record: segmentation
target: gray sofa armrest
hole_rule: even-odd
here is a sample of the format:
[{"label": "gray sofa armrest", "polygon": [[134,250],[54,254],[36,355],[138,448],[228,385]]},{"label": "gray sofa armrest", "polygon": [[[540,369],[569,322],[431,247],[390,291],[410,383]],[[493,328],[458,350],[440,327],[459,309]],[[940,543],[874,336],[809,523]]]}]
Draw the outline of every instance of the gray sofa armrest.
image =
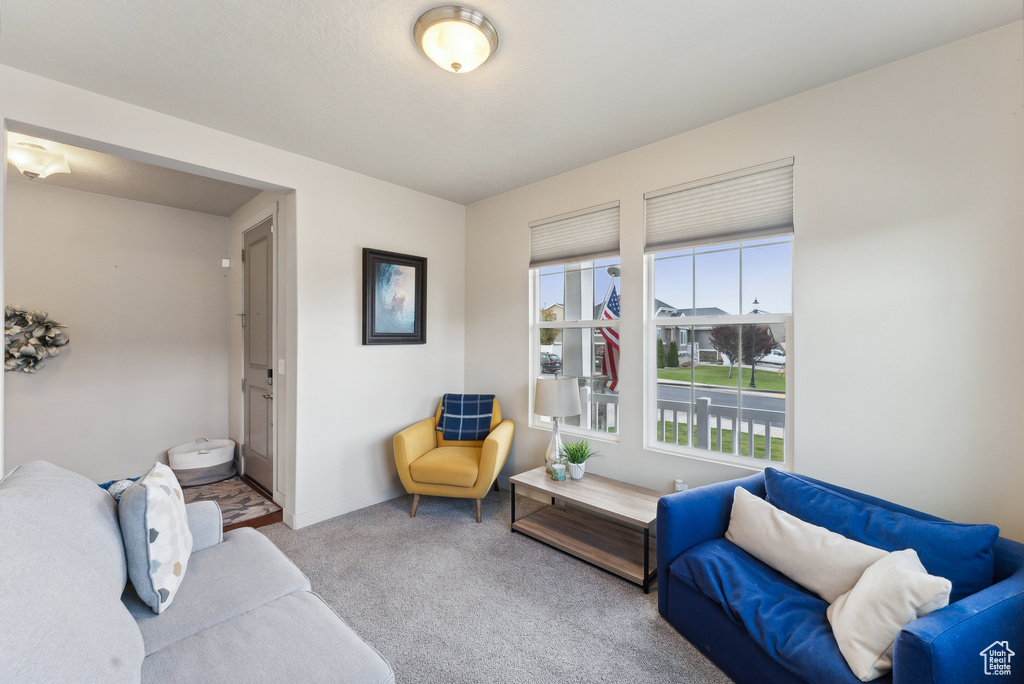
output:
[{"label": "gray sofa armrest", "polygon": [[186,513],[190,531],[193,537],[193,553],[218,544],[223,540],[222,514],[218,503],[214,501],[200,501],[186,504]]}]

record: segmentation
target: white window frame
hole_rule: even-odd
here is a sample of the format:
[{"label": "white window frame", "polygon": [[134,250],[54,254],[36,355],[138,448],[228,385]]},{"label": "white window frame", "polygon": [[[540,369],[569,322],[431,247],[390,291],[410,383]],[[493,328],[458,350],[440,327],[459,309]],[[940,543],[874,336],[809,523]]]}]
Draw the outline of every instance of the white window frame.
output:
[{"label": "white window frame", "polygon": [[[529,427],[549,431],[553,428],[551,419],[534,414],[536,381],[542,375],[539,370],[540,358],[540,330],[545,329],[577,329],[620,328],[621,320],[607,321],[596,319],[576,321],[541,321],[540,280],[541,270],[559,264],[549,264],[529,269],[530,309],[529,344],[530,366],[529,399],[530,415],[528,423]],[[620,443],[621,419],[620,404],[616,401],[616,431],[613,432],[571,425],[560,419],[559,428],[561,433],[609,443]],[[593,268],[594,261],[601,259],[570,262],[559,265],[564,266],[572,263],[585,268]],[[620,350],[620,363],[622,358]]]},{"label": "white window frame", "polygon": [[[792,313],[780,314],[763,313],[716,316],[658,317],[654,315],[653,306],[655,295],[655,260],[660,254],[676,250],[667,250],[645,254],[644,351],[644,448],[651,451],[687,457],[702,461],[729,465],[756,471],[769,467],[791,470],[793,466],[793,367],[792,360],[795,356]],[[658,403],[658,385],[656,347],[659,327],[703,327],[723,324],[734,325],[769,324],[781,324],[785,326],[786,352],[787,359],[786,370],[784,460],[780,462],[683,445],[657,440]],[[697,249],[713,246],[715,241],[704,244],[690,246]],[[739,272],[739,286],[742,294],[742,261]],[[730,239],[727,244],[741,243],[743,239]],[[740,440],[734,436],[734,443],[738,451]],[[756,236],[747,240],[763,240],[764,236]],[[795,239],[790,243],[795,252]]]}]

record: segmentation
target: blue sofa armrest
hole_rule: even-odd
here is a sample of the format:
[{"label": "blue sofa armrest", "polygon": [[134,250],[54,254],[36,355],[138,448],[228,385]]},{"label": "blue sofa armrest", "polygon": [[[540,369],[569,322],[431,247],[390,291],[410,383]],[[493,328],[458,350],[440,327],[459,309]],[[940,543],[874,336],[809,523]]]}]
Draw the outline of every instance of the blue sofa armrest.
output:
[{"label": "blue sofa armrest", "polygon": [[[986,660],[981,653],[999,642],[1008,642],[1010,650],[1024,648],[1024,545],[1001,538],[996,544],[997,566],[1017,564],[1016,572],[989,587],[945,608],[912,622],[901,631],[895,642],[893,680],[894,684],[926,682],[930,684],[961,684],[990,681],[994,678],[985,673]],[[1010,659],[1010,665],[1014,674],[1024,669],[1024,651],[1021,651],[1020,660]],[[1012,676],[1005,681],[1016,681]]]},{"label": "blue sofa armrest", "polygon": [[758,473],[744,478],[722,482],[664,496],[659,499],[657,511],[657,572],[659,612],[666,616],[668,600],[668,566],[686,550],[698,544],[723,537],[729,523],[735,487],[740,485],[755,495],[765,498],[766,493],[763,473]]},{"label": "blue sofa armrest", "polygon": [[193,545],[192,552],[196,552],[220,543],[223,539],[222,514],[218,503],[214,501],[200,501],[186,504],[186,514],[190,531],[193,537]]}]

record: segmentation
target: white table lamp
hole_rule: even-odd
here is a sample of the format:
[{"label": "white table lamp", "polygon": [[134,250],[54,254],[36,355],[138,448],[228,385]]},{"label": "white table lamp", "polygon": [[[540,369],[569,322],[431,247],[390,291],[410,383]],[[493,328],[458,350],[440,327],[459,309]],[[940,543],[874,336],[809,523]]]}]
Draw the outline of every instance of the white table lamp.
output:
[{"label": "white table lamp", "polygon": [[553,426],[551,438],[545,457],[546,470],[550,473],[550,467],[553,463],[557,463],[561,453],[562,445],[559,430],[559,418],[580,415],[581,409],[578,380],[574,377],[558,376],[551,379],[538,378],[536,383],[535,396],[535,414],[552,418]]}]

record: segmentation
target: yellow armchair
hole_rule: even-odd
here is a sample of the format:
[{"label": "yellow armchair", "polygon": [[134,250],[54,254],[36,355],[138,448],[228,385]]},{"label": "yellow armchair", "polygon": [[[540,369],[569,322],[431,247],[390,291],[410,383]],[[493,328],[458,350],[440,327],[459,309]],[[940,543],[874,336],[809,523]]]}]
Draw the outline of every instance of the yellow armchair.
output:
[{"label": "yellow armchair", "polygon": [[420,495],[475,499],[476,521],[481,523],[481,503],[493,484],[497,491],[496,479],[507,459],[514,434],[514,421],[502,418],[499,402],[494,399],[490,432],[483,441],[460,441],[446,440],[436,429],[441,412],[440,403],[433,417],[422,420],[403,430],[394,437],[394,451],[397,470],[405,490],[414,495],[410,517],[415,517]]}]

